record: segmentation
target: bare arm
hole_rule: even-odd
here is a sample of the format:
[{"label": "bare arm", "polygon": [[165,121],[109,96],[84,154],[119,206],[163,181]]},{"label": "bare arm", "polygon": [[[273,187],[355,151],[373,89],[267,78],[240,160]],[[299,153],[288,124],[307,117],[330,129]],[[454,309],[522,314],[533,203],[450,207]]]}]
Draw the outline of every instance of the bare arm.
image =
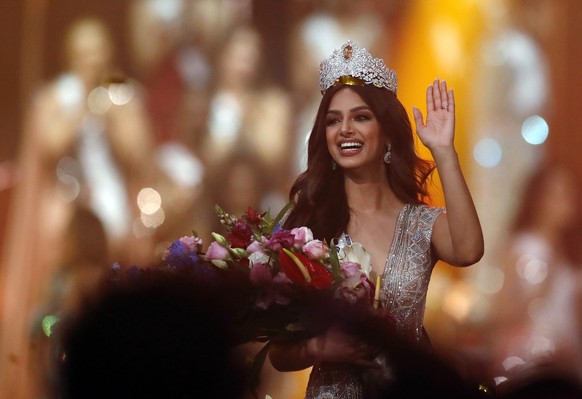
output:
[{"label": "bare arm", "polygon": [[441,82],[437,79],[428,87],[426,92],[427,114],[426,125],[424,122],[422,112],[416,108],[413,109],[417,132],[421,140],[430,150],[434,158],[442,183],[447,212],[436,220],[433,233],[433,244],[438,258],[452,265],[465,266],[475,263],[482,257],[484,250],[483,234],[475,207],[461,170],[457,153],[454,146],[455,105],[453,91],[448,91],[445,80]]}]

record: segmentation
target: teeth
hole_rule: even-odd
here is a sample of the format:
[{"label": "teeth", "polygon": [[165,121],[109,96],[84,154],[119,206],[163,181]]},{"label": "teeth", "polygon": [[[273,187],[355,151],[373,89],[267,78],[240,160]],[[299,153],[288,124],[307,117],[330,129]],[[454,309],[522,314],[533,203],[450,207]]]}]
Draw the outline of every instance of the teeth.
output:
[{"label": "teeth", "polygon": [[355,149],[360,148],[362,147],[362,143],[356,142],[344,142],[340,144],[340,148],[343,149]]}]

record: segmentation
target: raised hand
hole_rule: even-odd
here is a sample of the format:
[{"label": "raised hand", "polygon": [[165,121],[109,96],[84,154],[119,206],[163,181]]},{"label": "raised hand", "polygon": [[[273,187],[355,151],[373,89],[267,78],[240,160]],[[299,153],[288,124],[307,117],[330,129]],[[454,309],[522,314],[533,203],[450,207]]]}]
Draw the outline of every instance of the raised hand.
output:
[{"label": "raised hand", "polygon": [[440,147],[444,147],[453,146],[455,119],[455,106],[453,90],[447,90],[447,86],[444,80],[435,79],[433,83],[429,85],[426,91],[426,100],[427,116],[425,124],[422,112],[417,108],[413,106],[413,111],[416,128],[417,133],[422,143],[432,151]]}]

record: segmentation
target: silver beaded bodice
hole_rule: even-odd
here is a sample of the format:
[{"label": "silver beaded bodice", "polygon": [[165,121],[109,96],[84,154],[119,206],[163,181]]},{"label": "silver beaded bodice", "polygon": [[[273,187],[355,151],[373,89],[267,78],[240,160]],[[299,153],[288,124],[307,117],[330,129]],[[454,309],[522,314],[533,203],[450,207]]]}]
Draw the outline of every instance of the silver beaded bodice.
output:
[{"label": "silver beaded bodice", "polygon": [[413,334],[414,339],[418,342],[422,341],[423,331],[423,323],[427,292],[434,263],[431,252],[431,246],[432,228],[437,217],[443,212],[445,208],[435,208],[406,204],[399,215],[392,245],[386,261],[384,270],[381,280],[381,306],[389,311],[396,320],[398,330],[404,334]]},{"label": "silver beaded bodice", "polygon": [[[431,241],[433,225],[437,217],[444,212],[444,208],[435,208],[422,205],[406,204],[399,213],[392,243],[381,280],[381,303],[383,308],[389,310],[397,322],[397,328],[403,335],[412,336],[418,342],[423,341],[423,322],[428,286],[434,264],[434,260],[431,254]],[[332,364],[317,364],[313,367],[306,394],[306,399],[316,399],[333,398],[350,399],[363,398],[363,386],[357,369],[350,365]],[[349,240],[349,236],[343,238]]]}]

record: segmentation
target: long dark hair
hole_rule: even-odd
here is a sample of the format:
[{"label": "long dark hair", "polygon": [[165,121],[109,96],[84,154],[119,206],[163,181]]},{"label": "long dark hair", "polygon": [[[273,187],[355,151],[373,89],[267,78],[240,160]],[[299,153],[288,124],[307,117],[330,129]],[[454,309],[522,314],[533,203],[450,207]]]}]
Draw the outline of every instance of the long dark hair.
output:
[{"label": "long dark hair", "polygon": [[344,184],[344,177],[341,168],[332,170],[332,158],[327,148],[326,135],[326,116],[332,98],[338,91],[348,87],[356,92],[370,108],[379,122],[382,132],[390,138],[392,149],[392,162],[387,166],[388,183],[398,198],[405,203],[424,203],[429,197],[426,187],[426,180],[434,168],[434,163],[419,158],[416,154],[411,124],[405,109],[394,93],[390,91],[369,86],[338,86],[329,88],[323,96],[309,140],[307,170],[298,177],[291,188],[289,197],[294,206],[285,223],[287,227],[306,226],[312,230],[315,237],[329,241],[346,230],[350,217],[350,211]]}]

